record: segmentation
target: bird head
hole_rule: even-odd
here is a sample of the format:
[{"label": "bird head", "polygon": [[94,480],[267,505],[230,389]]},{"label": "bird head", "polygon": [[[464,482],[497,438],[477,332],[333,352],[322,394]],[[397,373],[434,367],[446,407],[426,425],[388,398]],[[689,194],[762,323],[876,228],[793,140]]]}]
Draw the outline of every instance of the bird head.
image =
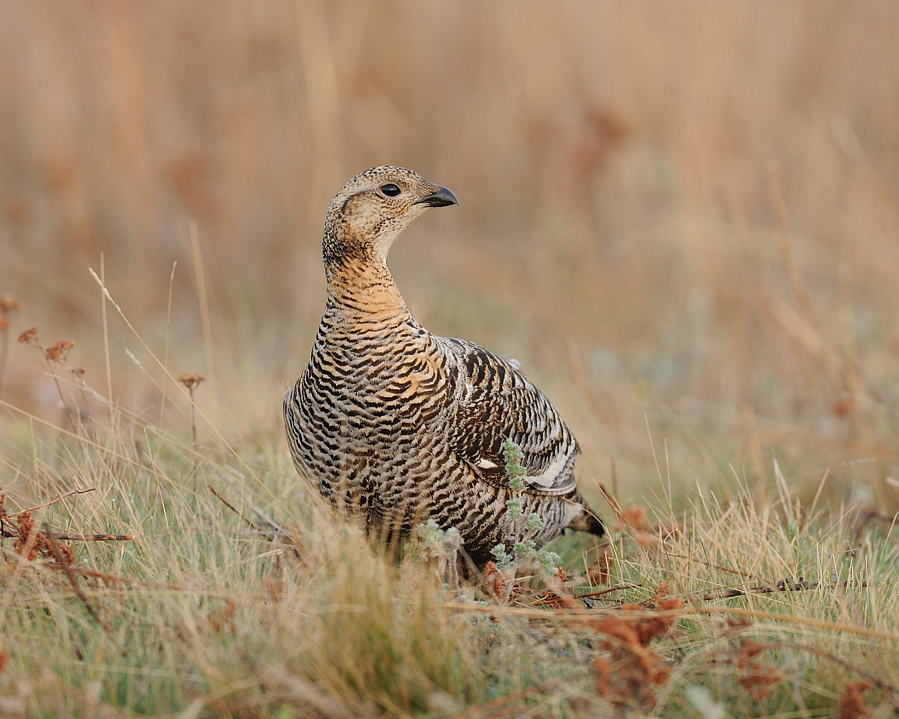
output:
[{"label": "bird head", "polygon": [[381,166],[364,171],[350,180],[330,202],[326,218],[323,252],[326,265],[353,257],[364,261],[385,260],[390,247],[400,232],[415,219],[431,208],[459,204],[451,190],[430,182],[414,171],[397,166]]}]

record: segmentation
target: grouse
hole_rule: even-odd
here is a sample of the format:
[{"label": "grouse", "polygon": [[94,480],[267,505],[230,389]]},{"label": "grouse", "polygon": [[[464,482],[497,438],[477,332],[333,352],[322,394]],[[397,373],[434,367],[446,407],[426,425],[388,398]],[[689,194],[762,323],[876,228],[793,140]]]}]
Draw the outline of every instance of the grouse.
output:
[{"label": "grouse", "polygon": [[[452,192],[403,167],[379,166],[353,177],[330,202],[326,215],[322,248],[327,284],[327,304],[305,372],[285,394],[283,406],[287,437],[295,467],[333,506],[361,519],[367,529],[395,542],[421,523],[433,519],[441,529],[457,528],[468,556],[479,567],[489,560],[494,546],[510,541],[509,500],[516,500],[522,517],[538,516],[527,535],[538,548],[567,528],[603,535],[602,522],[589,510],[577,486],[573,468],[579,444],[547,398],[512,363],[471,342],[432,335],[411,316],[386,265],[387,252],[401,231],[428,209],[459,204]],[[512,480],[506,466],[510,453],[521,482]]]}]

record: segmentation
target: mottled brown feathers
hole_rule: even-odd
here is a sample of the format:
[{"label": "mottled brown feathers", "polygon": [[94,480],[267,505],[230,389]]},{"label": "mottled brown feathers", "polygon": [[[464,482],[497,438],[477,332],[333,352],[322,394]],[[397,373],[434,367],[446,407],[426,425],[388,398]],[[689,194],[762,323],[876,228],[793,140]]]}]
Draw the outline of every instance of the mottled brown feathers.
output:
[{"label": "mottled brown feathers", "polygon": [[473,343],[431,335],[410,316],[385,262],[391,244],[407,225],[429,208],[458,203],[452,193],[405,168],[385,166],[365,171],[348,182],[329,204],[324,230],[323,256],[328,284],[327,304],[306,371],[284,398],[284,414],[289,446],[298,471],[338,508],[362,519],[370,530],[389,538],[408,533],[417,524],[432,518],[443,528],[457,527],[467,552],[479,564],[489,559],[490,548],[504,541],[506,502],[512,495],[504,468],[503,443],[510,438],[521,448],[526,488],[520,494],[524,516],[536,511],[544,522],[534,538],[538,548],[568,526],[601,535],[603,525],[586,509],[574,478],[574,460],[579,450],[576,440],[546,397],[511,364]]}]

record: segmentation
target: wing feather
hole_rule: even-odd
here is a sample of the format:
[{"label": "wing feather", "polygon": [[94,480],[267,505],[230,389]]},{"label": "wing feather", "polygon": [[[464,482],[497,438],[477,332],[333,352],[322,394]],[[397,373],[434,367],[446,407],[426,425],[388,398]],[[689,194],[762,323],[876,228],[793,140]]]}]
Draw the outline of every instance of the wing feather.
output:
[{"label": "wing feather", "polygon": [[579,450],[577,442],[552,404],[515,366],[473,343],[458,339],[434,338],[443,344],[446,354],[456,358],[458,376],[454,415],[450,424],[449,448],[479,477],[495,485],[508,486],[503,445],[510,438],[521,450],[526,490],[541,494],[564,495],[575,490],[574,462]]}]

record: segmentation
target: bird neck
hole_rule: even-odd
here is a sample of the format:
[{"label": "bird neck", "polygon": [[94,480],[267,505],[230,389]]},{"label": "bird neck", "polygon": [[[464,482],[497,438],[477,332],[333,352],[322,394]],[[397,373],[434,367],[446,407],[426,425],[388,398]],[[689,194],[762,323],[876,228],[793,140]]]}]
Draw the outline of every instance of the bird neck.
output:
[{"label": "bird neck", "polygon": [[325,268],[328,286],[328,306],[344,314],[372,319],[385,320],[399,316],[407,318],[409,313],[389,270],[384,260],[379,258],[344,257],[341,262],[327,264]]}]

